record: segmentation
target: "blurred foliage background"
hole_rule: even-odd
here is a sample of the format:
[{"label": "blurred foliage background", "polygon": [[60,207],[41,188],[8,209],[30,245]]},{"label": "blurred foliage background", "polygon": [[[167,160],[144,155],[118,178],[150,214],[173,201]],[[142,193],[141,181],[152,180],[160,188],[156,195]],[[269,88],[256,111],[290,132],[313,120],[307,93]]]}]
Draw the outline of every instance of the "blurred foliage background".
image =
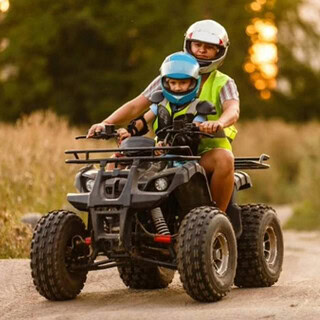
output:
[{"label": "blurred foliage background", "polygon": [[140,94],[158,73],[161,62],[170,53],[182,50],[184,34],[190,24],[202,19],[213,19],[224,25],[228,32],[231,43],[226,60],[221,70],[236,80],[241,100],[241,116],[238,125],[239,133],[234,145],[235,156],[255,156],[261,153],[270,154],[271,170],[250,172],[254,185],[252,189],[240,194],[240,202],[264,202],[274,204],[289,204],[295,206],[295,213],[288,223],[288,227],[299,229],[320,229],[320,199],[318,190],[320,153],[319,149],[320,141],[320,65],[319,48],[320,44],[319,5],[316,0],[220,0],[161,1],[85,0],[0,0],[0,136],[1,140],[0,171],[0,257],[24,257],[28,255],[31,230],[20,223],[22,214],[29,212],[45,213],[50,210],[67,207],[65,194],[73,190],[74,175],[78,168],[65,165],[63,151],[67,149],[100,147],[99,142],[89,141],[76,142],[73,136],[84,133],[92,123],[100,122],[125,102]]},{"label": "blurred foliage background", "polygon": [[[224,25],[228,32],[231,43],[227,58],[221,70],[235,79],[241,95],[241,119],[278,117],[292,121],[304,121],[320,117],[320,86],[319,39],[319,32],[310,16],[311,12],[319,14],[319,9],[307,6],[309,0],[250,0],[229,1],[189,0],[161,1],[137,0],[133,1],[113,0],[55,0],[0,0],[9,5],[0,17],[0,71],[0,120],[14,121],[22,115],[40,109],[50,108],[58,114],[67,116],[72,124],[85,124],[99,122],[125,102],[139,94],[157,74],[164,57],[171,53],[182,49],[184,33],[191,24],[200,19],[212,18]],[[254,37],[248,37],[248,27],[255,19],[272,22],[277,32],[275,59],[278,84],[273,83],[273,94],[262,99],[252,80],[258,74],[243,71]],[[257,85],[260,89],[265,85],[259,81]]]}]

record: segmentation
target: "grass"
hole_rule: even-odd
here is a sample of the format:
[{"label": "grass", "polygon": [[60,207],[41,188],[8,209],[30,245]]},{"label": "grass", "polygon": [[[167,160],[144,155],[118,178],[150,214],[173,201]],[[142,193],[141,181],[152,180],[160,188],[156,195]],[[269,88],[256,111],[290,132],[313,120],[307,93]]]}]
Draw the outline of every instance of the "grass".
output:
[{"label": "grass", "polygon": [[274,120],[272,121],[256,121],[242,124],[238,126],[239,132],[234,148],[235,155],[256,155],[263,153],[268,153],[271,157],[270,161],[271,169],[251,172],[251,177],[253,181],[254,187],[246,192],[240,193],[240,201],[246,202],[255,201],[278,204],[289,203],[293,205],[294,213],[285,226],[285,228],[291,228],[299,230],[311,230],[320,229],[320,220],[318,212],[320,211],[320,201],[318,188],[318,184],[320,180],[320,168],[319,164],[320,158],[320,123],[314,122],[293,125],[284,123],[280,121]]},{"label": "grass", "polygon": [[63,152],[67,149],[75,149],[101,147],[101,143],[97,141],[74,140],[75,136],[86,133],[79,129],[69,127],[67,121],[49,112],[44,113],[40,112],[23,118],[14,125],[0,124],[1,151],[0,158],[0,258],[24,257],[28,254],[32,231],[20,222],[22,214],[37,212],[43,214],[55,209],[67,208],[66,193],[76,191],[73,185],[75,174],[82,165],[65,165],[66,156]]},{"label": "grass", "polygon": [[[57,117],[52,113],[48,112],[44,113],[39,112],[23,118],[13,125],[0,123],[1,152],[0,157],[0,258],[28,257],[32,230],[20,222],[22,216],[26,213],[38,212],[44,214],[52,210],[70,207],[66,200],[66,193],[75,191],[73,184],[75,174],[82,165],[65,165],[66,156],[63,152],[67,149],[88,149],[98,147],[106,147],[106,141],[96,141],[74,140],[75,136],[86,133],[87,128],[82,129],[70,127],[66,120]],[[239,133],[234,145],[234,152],[236,156],[255,156],[265,152],[271,156],[270,163],[272,169],[264,170],[257,170],[249,172],[254,184],[253,188],[239,193],[239,202],[261,202],[277,204],[289,203],[297,205],[296,214],[288,221],[288,226],[292,228],[320,228],[320,222],[318,216],[320,205],[317,188],[320,180],[320,169],[318,165],[320,158],[320,123],[310,123],[302,125],[289,125],[277,120],[269,121],[258,121],[238,124]]]}]

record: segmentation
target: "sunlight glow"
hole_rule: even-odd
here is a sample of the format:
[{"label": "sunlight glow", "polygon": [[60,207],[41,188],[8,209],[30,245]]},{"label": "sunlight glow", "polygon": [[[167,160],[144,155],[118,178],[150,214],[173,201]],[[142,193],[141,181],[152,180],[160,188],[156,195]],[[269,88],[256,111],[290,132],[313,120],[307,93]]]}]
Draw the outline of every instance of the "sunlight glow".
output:
[{"label": "sunlight glow", "polygon": [[267,20],[256,20],[254,24],[254,28],[259,34],[259,39],[262,41],[276,41],[277,35],[277,29],[273,23]]},{"label": "sunlight glow", "polygon": [[9,0],[0,0],[0,12],[4,12],[3,13],[7,11],[9,8],[10,7]]},{"label": "sunlight glow", "polygon": [[251,10],[256,11],[260,11],[262,8],[261,4],[257,2],[252,2],[250,5]]},{"label": "sunlight glow", "polygon": [[5,39],[0,40],[0,53],[4,51],[9,45],[9,40],[7,38],[3,38]]},{"label": "sunlight glow", "polygon": [[258,42],[254,44],[253,43],[252,50],[249,51],[252,52],[250,60],[255,64],[259,64],[260,65],[273,63],[277,62],[277,46],[274,44],[268,43]]},{"label": "sunlight glow", "polygon": [[264,90],[260,92],[260,97],[265,100],[267,100],[271,98],[271,94],[270,90]]},{"label": "sunlight glow", "polygon": [[278,72],[278,68],[276,64],[271,64],[273,63],[267,64],[268,63],[261,65],[261,69],[263,77],[267,79],[273,79],[277,76]]},{"label": "sunlight glow", "polygon": [[249,62],[247,62],[246,64],[245,62],[244,68],[247,73],[253,73],[256,69],[255,65],[253,63]]},{"label": "sunlight glow", "polygon": [[274,22],[275,18],[271,11],[265,10],[266,8],[271,9],[275,2],[275,0],[254,0],[249,7],[254,14],[260,13],[258,14],[264,13],[264,18],[258,18],[256,17],[252,19],[250,24],[246,28],[246,33],[249,37],[251,41],[251,45],[248,51],[249,54],[246,61],[243,66],[243,69],[250,75],[250,79],[255,88],[258,90],[261,99],[266,100],[271,99],[271,91],[275,89],[277,85],[278,66],[277,65],[278,60],[277,35],[278,30]]}]

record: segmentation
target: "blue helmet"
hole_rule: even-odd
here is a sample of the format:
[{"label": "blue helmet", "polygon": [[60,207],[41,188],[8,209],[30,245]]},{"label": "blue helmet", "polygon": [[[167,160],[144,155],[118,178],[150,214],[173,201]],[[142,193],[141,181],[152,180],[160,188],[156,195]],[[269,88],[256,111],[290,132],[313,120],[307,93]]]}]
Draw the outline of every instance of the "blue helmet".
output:
[{"label": "blue helmet", "polygon": [[[178,52],[168,56],[164,61],[161,66],[160,70],[161,78],[161,86],[163,94],[168,101],[178,106],[183,105],[192,101],[196,98],[200,87],[201,77],[199,74],[200,66],[196,59],[191,55],[187,53],[182,52]],[[168,83],[168,79],[192,79],[191,83],[187,91],[183,92],[175,92],[171,90]]]}]

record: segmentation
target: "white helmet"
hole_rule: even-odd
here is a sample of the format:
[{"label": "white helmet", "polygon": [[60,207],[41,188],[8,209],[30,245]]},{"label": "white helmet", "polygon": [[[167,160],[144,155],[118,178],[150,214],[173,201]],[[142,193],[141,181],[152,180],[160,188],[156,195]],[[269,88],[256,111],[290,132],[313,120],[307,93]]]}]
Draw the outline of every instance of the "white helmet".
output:
[{"label": "white helmet", "polygon": [[195,23],[190,26],[185,34],[184,45],[184,51],[188,53],[192,54],[191,49],[191,41],[198,41],[216,45],[219,49],[219,51],[214,59],[210,60],[201,59],[197,59],[200,66],[200,73],[202,74],[211,72],[217,69],[221,65],[225,58],[228,50],[229,42],[228,35],[224,27],[218,23],[213,20],[202,20]]}]

